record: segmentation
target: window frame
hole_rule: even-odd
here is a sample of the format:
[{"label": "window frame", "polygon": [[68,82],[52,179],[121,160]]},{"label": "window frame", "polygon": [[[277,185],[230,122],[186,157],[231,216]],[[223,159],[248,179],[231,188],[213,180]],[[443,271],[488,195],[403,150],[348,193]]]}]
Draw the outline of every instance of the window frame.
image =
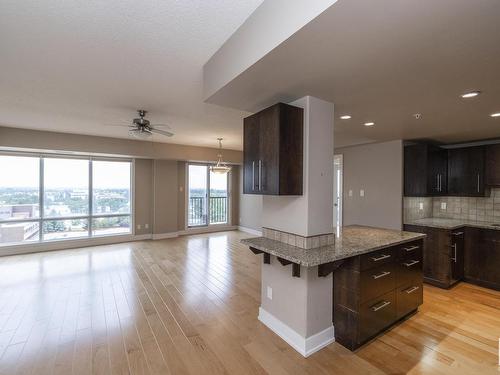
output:
[{"label": "window frame", "polygon": [[[38,239],[33,241],[12,242],[6,243],[0,243],[0,248],[4,247],[19,246],[27,246],[44,243],[78,240],[90,240],[96,238],[135,235],[135,205],[135,185],[134,181],[135,169],[135,164],[134,159],[117,157],[105,157],[84,155],[72,153],[71,154],[59,153],[39,153],[8,151],[0,150],[0,157],[5,156],[30,157],[39,159],[39,194],[38,201],[40,214],[38,218],[26,219],[12,219],[4,220],[0,219],[0,224],[8,224],[38,222],[39,228]],[[50,158],[54,159],[75,159],[88,161],[88,215],[83,215],[50,217],[46,217],[44,211],[45,189],[44,182],[45,160]],[[93,214],[93,161],[101,161],[128,162],[130,167],[130,192],[129,196],[130,202],[130,209],[129,213],[120,213],[98,214]],[[44,223],[51,221],[79,220],[84,219],[88,220],[88,231],[86,236],[75,238],[68,238],[48,240],[43,240],[43,231]],[[129,217],[130,229],[127,233],[118,233],[98,235],[92,235],[92,219],[105,218],[107,217]]]},{"label": "window frame", "polygon": [[[210,223],[210,211],[209,213],[210,205],[210,167],[216,164],[213,163],[187,162],[185,168],[185,187],[186,185],[185,194],[185,228],[188,230],[195,230],[198,228],[227,227],[232,221],[232,211],[231,192],[232,170],[228,171],[227,175],[227,219],[225,223]],[[189,225],[189,165],[207,166],[207,190],[205,206],[207,214],[206,224],[198,225]]]}]

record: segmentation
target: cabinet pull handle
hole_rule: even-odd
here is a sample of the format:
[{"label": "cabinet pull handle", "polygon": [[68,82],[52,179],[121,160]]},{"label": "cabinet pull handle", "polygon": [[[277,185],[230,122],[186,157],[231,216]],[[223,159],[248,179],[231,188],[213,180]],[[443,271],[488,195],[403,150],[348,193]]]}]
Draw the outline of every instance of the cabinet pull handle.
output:
[{"label": "cabinet pull handle", "polygon": [[376,312],[382,309],[391,304],[391,302],[389,301],[384,301],[378,306],[374,306],[371,308],[373,312]]},{"label": "cabinet pull handle", "polygon": [[454,250],[454,257],[453,257],[450,259],[456,263],[457,261],[457,245],[456,243],[452,245],[452,246]]},{"label": "cabinet pull handle", "polygon": [[386,259],[391,257],[391,255],[383,254],[385,255],[382,255],[378,257],[372,257],[371,259],[376,262],[381,260]]},{"label": "cabinet pull handle", "polygon": [[390,274],[392,272],[386,271],[376,275],[372,275],[373,279],[375,279],[375,280],[386,276]]},{"label": "cabinet pull handle", "polygon": [[464,234],[464,232],[453,232],[452,235],[456,236],[460,236]]},{"label": "cabinet pull handle", "polygon": [[260,192],[262,189],[262,162],[263,161],[259,160],[258,169],[259,186],[258,187]]},{"label": "cabinet pull handle", "polygon": [[412,260],[412,261],[405,263],[403,263],[404,266],[409,267],[410,267],[416,264],[420,263],[420,261],[416,260]]},{"label": "cabinet pull handle", "polygon": [[437,181],[436,182],[436,189],[439,193],[439,174],[437,174],[436,177]]},{"label": "cabinet pull handle", "polygon": [[416,246],[407,247],[409,248],[405,248],[403,249],[407,252],[410,252],[419,248],[419,246],[415,245]]},{"label": "cabinet pull handle", "polygon": [[252,191],[256,190],[255,189],[255,161],[252,161]]},{"label": "cabinet pull handle", "polygon": [[443,175],[439,174],[439,192],[443,191],[442,190],[442,176]]},{"label": "cabinet pull handle", "polygon": [[414,286],[414,287],[409,288],[405,290],[407,294],[410,294],[414,292],[420,288],[418,286]]},{"label": "cabinet pull handle", "polygon": [[477,191],[479,194],[480,190],[480,173],[478,173],[477,176]]}]

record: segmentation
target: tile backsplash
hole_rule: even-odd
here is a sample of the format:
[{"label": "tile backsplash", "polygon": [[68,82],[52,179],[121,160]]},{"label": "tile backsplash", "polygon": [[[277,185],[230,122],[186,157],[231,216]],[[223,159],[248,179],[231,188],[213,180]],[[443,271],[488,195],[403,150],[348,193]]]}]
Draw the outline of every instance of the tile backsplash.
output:
[{"label": "tile backsplash", "polygon": [[[485,222],[500,223],[500,188],[493,188],[490,197],[428,197],[424,198],[414,197],[404,197],[404,220],[406,222],[427,217],[444,218],[480,221]],[[420,203],[424,204],[422,210]]]}]

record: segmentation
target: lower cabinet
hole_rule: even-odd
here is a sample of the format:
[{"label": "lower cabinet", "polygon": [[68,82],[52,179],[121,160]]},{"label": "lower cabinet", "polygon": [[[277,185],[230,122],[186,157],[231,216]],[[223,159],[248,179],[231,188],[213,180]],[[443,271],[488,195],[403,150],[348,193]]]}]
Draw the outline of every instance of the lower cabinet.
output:
[{"label": "lower cabinet", "polygon": [[463,228],[452,230],[421,226],[409,225],[405,225],[403,230],[414,232],[423,233],[427,235],[424,241],[423,258],[423,271],[424,281],[430,284],[443,288],[449,288],[457,282],[463,279],[464,259],[464,247],[465,229]]},{"label": "lower cabinet", "polygon": [[465,248],[464,271],[464,277],[465,281],[496,290],[500,290],[500,230],[496,230],[468,227],[465,233]]},{"label": "lower cabinet", "polygon": [[370,253],[348,259],[334,272],[333,291],[334,295],[333,318],[335,330],[336,341],[351,350],[356,349],[401,319],[416,311],[422,303],[422,258],[423,240],[418,240],[408,243],[383,249]]}]

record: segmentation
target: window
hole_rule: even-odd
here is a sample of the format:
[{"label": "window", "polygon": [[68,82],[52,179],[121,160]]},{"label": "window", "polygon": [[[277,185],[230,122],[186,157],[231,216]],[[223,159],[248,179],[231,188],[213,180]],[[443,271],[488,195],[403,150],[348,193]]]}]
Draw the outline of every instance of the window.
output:
[{"label": "window", "polygon": [[131,233],[131,162],[120,160],[95,160],[91,158],[78,158],[47,156],[28,156],[0,154],[0,245],[37,242]]},{"label": "window", "polygon": [[218,174],[210,172],[209,165],[188,164],[188,205],[187,209],[188,223],[188,227],[204,226],[218,224],[227,224],[229,220],[228,189],[228,179],[229,173],[225,174]]}]

